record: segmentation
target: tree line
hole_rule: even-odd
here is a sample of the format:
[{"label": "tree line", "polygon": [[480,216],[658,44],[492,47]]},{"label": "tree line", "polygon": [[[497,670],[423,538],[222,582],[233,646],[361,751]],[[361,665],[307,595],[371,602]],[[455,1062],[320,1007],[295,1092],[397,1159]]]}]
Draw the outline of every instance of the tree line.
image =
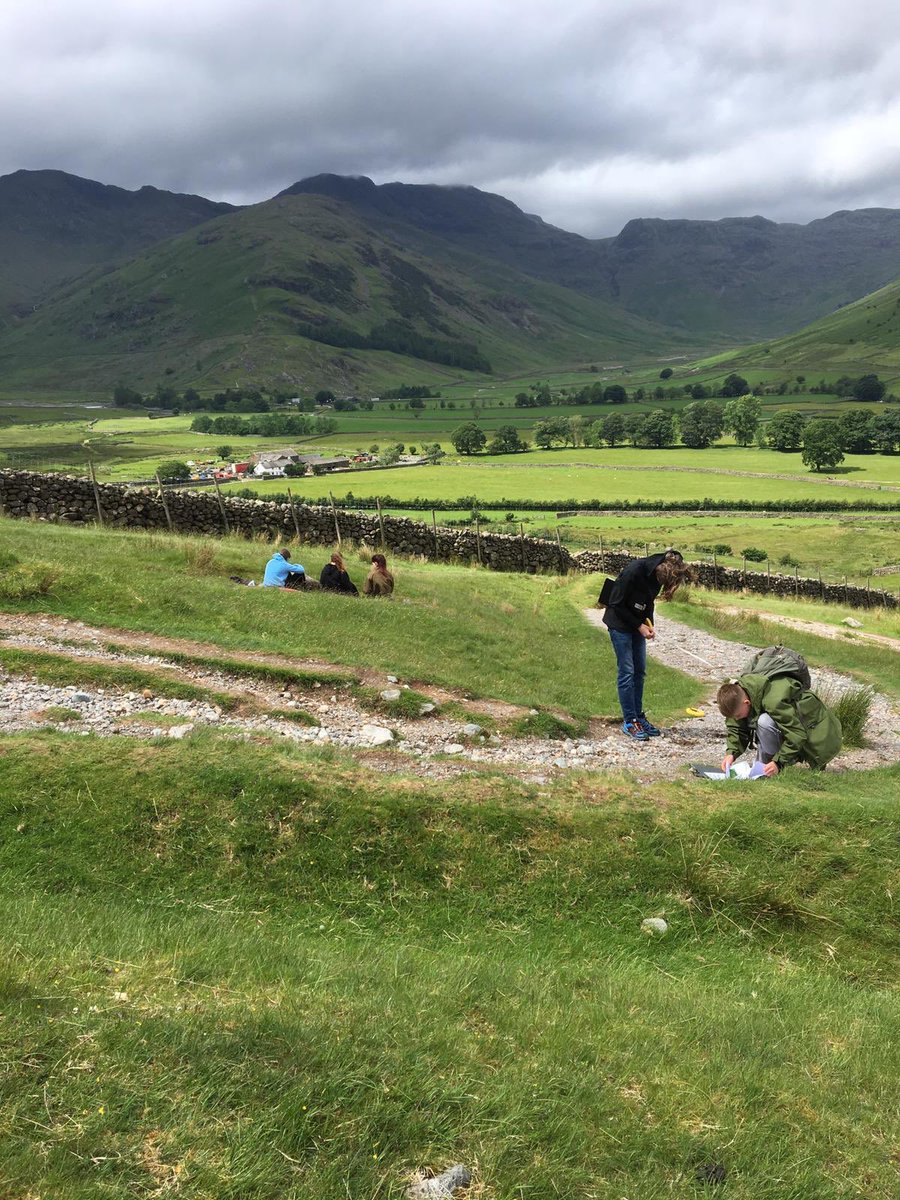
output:
[{"label": "tree line", "polygon": [[[900,412],[892,408],[876,413],[852,410],[835,419],[809,419],[794,411],[781,411],[763,425],[760,400],[750,393],[733,398],[723,405],[715,401],[694,401],[677,413],[661,409],[632,414],[612,413],[602,419],[589,422],[579,415],[550,417],[536,423],[533,430],[534,443],[539,449],[614,446],[629,443],[636,448],[661,449],[680,443],[691,449],[706,449],[728,431],[740,446],[753,445],[785,452],[802,451],[804,463],[817,470],[838,465],[845,453],[896,453],[900,447]],[[514,426],[501,426],[491,440],[476,422],[467,422],[452,432],[451,440],[458,454],[472,455],[486,450],[489,454],[519,453],[530,447]]]}]

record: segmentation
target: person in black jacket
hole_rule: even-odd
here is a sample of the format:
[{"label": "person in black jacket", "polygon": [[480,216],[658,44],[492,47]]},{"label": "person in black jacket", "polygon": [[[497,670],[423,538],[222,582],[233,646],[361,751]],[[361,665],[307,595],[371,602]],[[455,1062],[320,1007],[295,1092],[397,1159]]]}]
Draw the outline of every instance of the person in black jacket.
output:
[{"label": "person in black jacket", "polygon": [[668,550],[662,553],[638,559],[630,563],[613,582],[602,620],[607,625],[618,665],[617,684],[619,700],[623,715],[623,731],[635,740],[644,741],[659,734],[660,730],[649,722],[643,709],[643,692],[646,669],[646,643],[656,637],[654,625],[654,601],[662,590],[662,599],[670,600],[678,588],[691,574],[679,551]]},{"label": "person in black jacket", "polygon": [[352,595],[359,595],[358,590],[350,579],[341,552],[334,552],[331,557],[330,562],[325,565],[320,576],[321,587],[326,590]]}]

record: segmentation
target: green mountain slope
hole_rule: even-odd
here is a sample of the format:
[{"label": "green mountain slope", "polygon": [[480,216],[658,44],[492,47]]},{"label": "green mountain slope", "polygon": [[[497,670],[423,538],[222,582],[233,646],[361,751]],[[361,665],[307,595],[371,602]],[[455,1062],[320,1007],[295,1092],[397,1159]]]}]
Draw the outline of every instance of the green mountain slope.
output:
[{"label": "green mountain slope", "polygon": [[394,183],[376,186],[370,179],[320,175],[295,183],[285,194],[315,193],[339,198],[384,228],[414,230],[460,248],[514,265],[518,270],[621,305],[629,311],[712,340],[741,340],[782,335],[876,289],[900,274],[900,211],[879,208],[839,213],[806,225],[778,224],[758,216],[714,221],[642,219],[631,220],[616,237],[592,240],[558,229],[522,211],[506,199],[468,187],[440,187]]},{"label": "green mountain slope", "polygon": [[900,279],[836,311],[793,334],[775,341],[761,343],[708,360],[730,368],[803,368],[809,371],[851,373],[872,370],[889,378],[900,373]]},{"label": "green mountain slope", "polygon": [[6,384],[40,388],[107,387],[118,378],[150,388],[166,374],[174,384],[250,381],[302,387],[329,383],[351,389],[357,384],[411,376],[440,379],[470,370],[531,370],[554,364],[688,349],[688,340],[609,304],[519,273],[506,266],[443,246],[441,256],[429,258],[374,230],[346,204],[317,195],[283,197],[226,215],[155,247],[121,269],[69,287],[0,339],[0,365]]},{"label": "green mountain slope", "polygon": [[52,287],[91,268],[115,266],[150,246],[220,214],[234,210],[234,206],[194,196],[174,194],[146,186],[135,193],[57,171],[20,171],[0,178],[0,323],[27,314]]}]

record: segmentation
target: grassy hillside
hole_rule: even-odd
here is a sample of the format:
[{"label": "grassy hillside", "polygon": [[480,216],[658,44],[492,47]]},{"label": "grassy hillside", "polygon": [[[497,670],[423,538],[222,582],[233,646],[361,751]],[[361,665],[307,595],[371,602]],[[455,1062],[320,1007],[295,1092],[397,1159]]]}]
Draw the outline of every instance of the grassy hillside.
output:
[{"label": "grassy hillside", "polygon": [[603,300],[610,300],[629,311],[711,341],[744,341],[762,335],[775,336],[799,327],[883,285],[900,274],[900,212],[888,208],[838,212],[805,225],[776,223],[759,216],[728,218],[716,221],[647,219],[636,215],[616,237],[590,240],[556,228],[521,210],[504,198],[471,188],[390,183],[376,187],[369,179],[321,175],[292,185],[287,194],[313,193],[337,197],[385,228],[436,239]]},{"label": "grassy hillside", "polygon": [[329,383],[347,391],[399,378],[448,379],[470,371],[530,369],[554,363],[675,346],[680,338],[613,306],[446,249],[430,258],[405,249],[374,231],[347,206],[320,196],[286,196],[218,219],[189,234],[169,240],[123,268],[86,286],[63,289],[17,329],[0,338],[0,362],[6,386],[61,387],[108,387],[120,377],[148,390],[164,379],[177,385],[266,384],[312,390]]},{"label": "grassy hillside", "polygon": [[[327,594],[301,594],[237,587],[228,579],[231,574],[260,580],[272,546],[235,539],[212,540],[47,526],[2,520],[4,576],[0,581],[0,607],[7,611],[51,612],[97,624],[215,642],[223,648],[242,648],[374,668],[412,680],[426,681],[525,706],[559,708],[580,717],[617,712],[614,662],[608,638],[588,626],[579,612],[584,599],[571,582],[557,577],[505,575],[471,568],[408,562],[396,562],[397,591],[394,603],[342,602]],[[697,697],[698,686],[675,671],[659,667],[648,682],[648,702],[660,716],[677,711]],[[302,546],[294,555],[316,579],[331,549]],[[366,571],[358,557],[348,568],[359,585]]]},{"label": "grassy hillside", "polygon": [[817,372],[853,375],[873,371],[885,378],[894,379],[900,371],[900,282],[896,281],[841,308],[793,334],[775,341],[759,344],[731,354],[724,354],[705,361],[701,366],[731,369],[769,367],[802,368]]},{"label": "grassy hillside", "polygon": [[[0,1178],[9,1195],[50,1194],[59,1200],[174,1192],[186,1198],[402,1197],[412,1169],[463,1161],[477,1172],[473,1195],[498,1200],[524,1195],[656,1199],[701,1195],[710,1171],[721,1171],[733,1200],[888,1200],[895,1192],[896,999],[898,929],[886,900],[896,891],[895,774],[872,772],[851,801],[838,777],[780,779],[763,794],[680,782],[643,787],[612,778],[584,777],[541,791],[501,778],[476,778],[439,786],[361,771],[343,757],[210,740],[129,744],[51,735],[3,739],[0,760],[0,986],[4,1061]],[[659,942],[640,935],[640,921],[664,913],[671,933]]]},{"label": "grassy hillside", "polygon": [[214,202],[197,196],[179,195],[148,187],[133,192],[57,171],[19,171],[0,178],[0,327],[29,315],[37,304],[46,301],[53,289],[91,269],[98,275],[157,243],[234,208],[229,204]]}]

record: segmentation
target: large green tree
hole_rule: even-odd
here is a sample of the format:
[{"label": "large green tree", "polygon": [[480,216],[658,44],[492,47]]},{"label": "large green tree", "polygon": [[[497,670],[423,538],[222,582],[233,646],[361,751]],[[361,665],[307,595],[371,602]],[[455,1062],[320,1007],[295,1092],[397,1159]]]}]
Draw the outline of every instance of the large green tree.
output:
[{"label": "large green tree", "polygon": [[724,429],[724,411],[722,405],[712,401],[697,401],[686,406],[679,415],[679,424],[681,441],[687,447],[700,449],[707,448],[720,437]]},{"label": "large green tree", "polygon": [[661,448],[672,445],[675,440],[675,425],[672,413],[665,410],[657,409],[645,415],[638,432],[639,445],[650,448]]},{"label": "large green tree", "polygon": [[736,442],[743,447],[755,443],[761,412],[761,403],[757,397],[748,393],[729,400],[724,409],[724,428],[734,434]]},{"label": "large green tree", "polygon": [[160,479],[164,482],[179,482],[189,480],[191,473],[190,469],[185,462],[174,460],[168,460],[161,463],[157,469]]},{"label": "large green tree", "polygon": [[486,448],[489,454],[506,454],[524,451],[528,448],[528,443],[522,440],[516,427],[512,425],[498,427],[493,438]]},{"label": "large green tree", "polygon": [[871,452],[873,448],[873,426],[875,418],[873,412],[860,409],[851,409],[840,416],[837,422],[837,427],[842,448],[845,453],[862,454]]},{"label": "large green tree", "polygon": [[833,468],[843,461],[844,455],[841,446],[841,436],[836,422],[832,420],[817,419],[809,421],[804,431],[802,458],[803,463],[818,472],[825,468]]},{"label": "large green tree", "polygon": [[722,396],[727,398],[732,397],[738,397],[743,395],[750,391],[747,380],[735,373],[730,373],[724,380],[720,390]]},{"label": "large green tree", "polygon": [[534,428],[535,444],[542,448],[550,448],[556,444],[563,446],[569,445],[573,439],[573,434],[569,419],[564,417],[553,417],[537,423]]},{"label": "large green tree", "polygon": [[873,441],[877,448],[884,454],[892,454],[900,450],[900,410],[894,408],[878,413],[873,419]]},{"label": "large green tree", "polygon": [[883,399],[887,386],[879,380],[877,374],[866,374],[859,378],[852,387],[852,394],[857,400],[867,402],[877,402]]},{"label": "large green tree", "polygon": [[626,425],[625,418],[619,413],[611,413],[603,419],[601,424],[602,438],[610,447],[614,447],[626,437]]},{"label": "large green tree", "polygon": [[800,413],[784,410],[776,414],[768,424],[765,431],[767,444],[772,449],[784,452],[793,452],[801,450],[804,438],[804,431],[808,420]]},{"label": "large green tree", "polygon": [[473,422],[469,422],[458,427],[451,435],[451,441],[458,453],[470,455],[480,452],[485,446],[487,439],[485,434],[481,428]]}]

